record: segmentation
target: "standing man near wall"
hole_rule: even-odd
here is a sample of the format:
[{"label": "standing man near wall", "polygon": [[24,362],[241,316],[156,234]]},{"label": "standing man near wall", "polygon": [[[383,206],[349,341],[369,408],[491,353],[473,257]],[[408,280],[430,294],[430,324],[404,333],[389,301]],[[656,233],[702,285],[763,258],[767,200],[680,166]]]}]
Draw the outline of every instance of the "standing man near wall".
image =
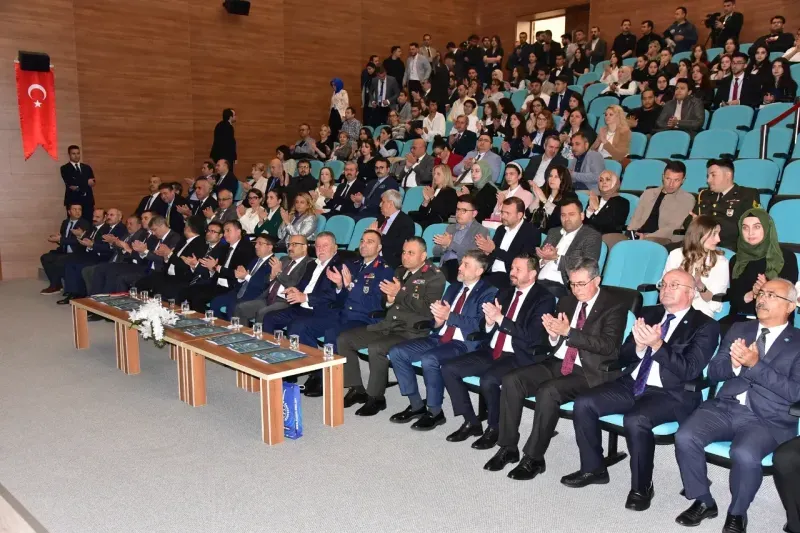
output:
[{"label": "standing man near wall", "polygon": [[236,142],[234,134],[234,126],[236,119],[236,115],[233,109],[228,108],[223,110],[222,115],[222,120],[215,126],[213,143],[211,149],[210,156],[215,163],[221,159],[226,159],[229,163],[229,169],[232,174],[234,165],[237,161]]},{"label": "standing man near wall", "polygon": [[82,205],[82,218],[91,221],[94,208],[94,203],[93,188],[95,185],[95,178],[91,167],[81,162],[81,151],[79,146],[75,145],[68,146],[69,162],[60,167],[61,176],[65,184],[64,206],[66,208],[74,204]]}]

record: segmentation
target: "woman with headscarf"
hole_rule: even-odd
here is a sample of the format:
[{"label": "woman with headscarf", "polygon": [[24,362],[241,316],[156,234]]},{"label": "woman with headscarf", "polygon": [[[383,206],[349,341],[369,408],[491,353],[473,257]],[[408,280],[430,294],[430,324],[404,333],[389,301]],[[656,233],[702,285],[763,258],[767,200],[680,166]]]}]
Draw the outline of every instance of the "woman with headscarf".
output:
[{"label": "woman with headscarf", "polygon": [[598,192],[590,191],[588,204],[586,208],[584,222],[602,234],[611,233],[617,233],[625,227],[630,209],[629,200],[619,195],[621,181],[613,171],[605,170],[600,173],[598,180]]},{"label": "woman with headscarf", "polygon": [[783,278],[795,284],[798,280],[798,270],[796,257],[793,253],[780,247],[774,222],[767,212],[759,208],[753,208],[746,211],[741,217],[739,223],[740,230],[737,247],[737,252],[730,261],[730,287],[727,294],[730,302],[730,314],[721,320],[721,323],[732,324],[755,316],[755,297],[765,282],[777,278]]},{"label": "woman with headscarf", "polygon": [[459,185],[458,196],[471,195],[475,201],[477,210],[476,220],[480,222],[490,217],[496,204],[498,190],[493,183],[494,177],[491,168],[486,161],[481,160],[473,163],[471,176],[473,183],[469,185]]},{"label": "woman with headscarf", "polygon": [[349,97],[347,92],[344,88],[343,80],[334,77],[330,82],[333,92],[331,98],[331,102],[329,122],[329,126],[331,131],[331,135],[335,138],[342,125],[347,107],[349,107]]}]

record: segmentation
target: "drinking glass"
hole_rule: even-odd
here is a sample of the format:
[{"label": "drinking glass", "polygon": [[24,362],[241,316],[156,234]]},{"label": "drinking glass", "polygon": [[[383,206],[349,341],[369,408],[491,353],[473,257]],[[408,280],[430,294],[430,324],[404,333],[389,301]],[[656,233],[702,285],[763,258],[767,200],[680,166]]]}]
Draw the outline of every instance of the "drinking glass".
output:
[{"label": "drinking glass", "polygon": [[129,290],[129,296],[134,299],[138,299],[138,291],[136,287],[131,287]]},{"label": "drinking glass", "polygon": [[281,344],[283,339],[283,330],[277,329],[273,331],[273,333],[275,340],[278,344]]},{"label": "drinking glass", "polygon": [[324,360],[332,360],[334,356],[334,347],[332,343],[326,343],[324,346]]},{"label": "drinking glass", "polygon": [[191,313],[191,310],[190,305],[187,301],[183,301],[181,305],[181,314],[182,314],[186,315]]},{"label": "drinking glass", "polygon": [[175,309],[176,301],[175,299],[170,299],[168,301],[170,311]]},{"label": "drinking glass", "polygon": [[153,297],[153,301],[154,301],[159,304],[161,304],[162,300],[162,298],[161,294],[155,294]]},{"label": "drinking glass", "polygon": [[293,350],[298,350],[300,345],[299,339],[299,335],[290,335],[289,339],[290,345],[290,349]]},{"label": "drinking glass", "polygon": [[240,317],[232,317],[231,320],[231,326],[233,329],[237,329],[237,330],[241,328]]},{"label": "drinking glass", "polygon": [[252,328],[253,332],[253,337],[259,339],[261,339],[263,330],[263,326],[262,323],[258,322],[254,323]]},{"label": "drinking glass", "polygon": [[145,303],[147,303],[149,300],[149,295],[148,291],[140,291],[139,296],[140,294],[140,299]]},{"label": "drinking glass", "polygon": [[213,310],[208,310],[206,311],[205,312],[205,321],[211,323],[214,321],[214,314]]}]

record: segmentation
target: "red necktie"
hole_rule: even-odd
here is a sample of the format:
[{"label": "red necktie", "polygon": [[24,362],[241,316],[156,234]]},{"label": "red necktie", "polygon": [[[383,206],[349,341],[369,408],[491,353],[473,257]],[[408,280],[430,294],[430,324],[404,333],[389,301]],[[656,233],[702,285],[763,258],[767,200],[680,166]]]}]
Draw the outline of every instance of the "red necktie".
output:
[{"label": "red necktie", "polygon": [[[500,358],[507,335],[504,331],[500,331],[498,335],[492,355],[494,360]],[[513,319],[514,313],[518,304],[520,296],[522,295],[522,291],[516,291],[514,299],[505,316],[506,318]]]},{"label": "red necktie", "polygon": [[[578,349],[569,345],[562,364],[561,373],[565,376],[571,374],[578,354]],[[587,303],[583,302],[581,306],[576,324],[576,329],[581,330],[583,327],[586,320],[586,313]]]},{"label": "red necktie", "polygon": [[[457,302],[453,312],[456,314],[460,313],[467,297],[468,287],[464,287],[464,288]],[[441,338],[440,343],[448,343],[453,339],[456,327],[452,326],[448,326],[444,334]]]},{"label": "red necktie", "polygon": [[384,221],[379,228],[379,232],[382,234],[388,222],[388,218],[384,220]]},{"label": "red necktie", "polygon": [[739,98],[739,79],[735,77],[734,82],[734,86],[733,91],[732,100],[738,100]]}]

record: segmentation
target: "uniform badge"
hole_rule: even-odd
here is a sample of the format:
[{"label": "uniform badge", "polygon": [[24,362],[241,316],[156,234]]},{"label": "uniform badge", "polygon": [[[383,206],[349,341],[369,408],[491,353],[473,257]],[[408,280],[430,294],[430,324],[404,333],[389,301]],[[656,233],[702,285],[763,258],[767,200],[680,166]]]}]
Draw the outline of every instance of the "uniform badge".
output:
[{"label": "uniform badge", "polygon": [[366,294],[370,293],[369,292],[369,287],[368,285],[364,285],[363,289],[363,293]]},{"label": "uniform badge", "polygon": [[422,267],[422,271],[423,273],[427,272],[429,267],[428,264],[426,264]]},{"label": "uniform badge", "polygon": [[729,217],[733,217],[734,213],[734,209],[730,208],[726,210],[726,215]]},{"label": "uniform badge", "polygon": [[418,293],[414,293],[412,296],[416,299],[420,299],[418,298],[420,297]]}]

